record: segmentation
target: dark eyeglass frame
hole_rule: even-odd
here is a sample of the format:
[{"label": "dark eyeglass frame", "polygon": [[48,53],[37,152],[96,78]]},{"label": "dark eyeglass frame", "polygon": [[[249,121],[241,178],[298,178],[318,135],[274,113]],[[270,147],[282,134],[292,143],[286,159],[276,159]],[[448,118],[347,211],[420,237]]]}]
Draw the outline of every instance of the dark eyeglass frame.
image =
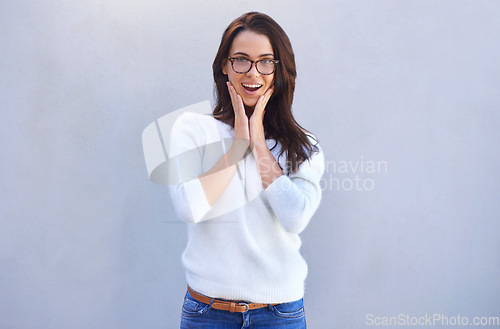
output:
[{"label": "dark eyeglass frame", "polygon": [[[262,75],[269,75],[273,74],[276,70],[276,66],[279,62],[279,60],[273,59],[265,59],[254,61],[246,58],[238,57],[228,57],[228,59],[231,63],[231,66],[234,72],[241,74],[247,73],[251,70],[253,65],[255,64],[255,67],[258,73]],[[248,70],[244,72],[240,72],[235,70],[234,67],[234,61],[238,59],[245,60],[251,63],[251,64]],[[269,73],[264,73],[260,72],[257,66],[257,63],[262,62],[264,61],[269,61],[276,65],[274,65],[274,67],[273,72]]]}]

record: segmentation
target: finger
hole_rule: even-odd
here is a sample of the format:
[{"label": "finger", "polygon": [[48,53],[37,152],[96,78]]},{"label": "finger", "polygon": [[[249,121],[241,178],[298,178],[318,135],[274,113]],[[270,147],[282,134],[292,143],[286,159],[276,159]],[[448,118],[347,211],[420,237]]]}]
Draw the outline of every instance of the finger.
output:
[{"label": "finger", "polygon": [[236,91],[233,85],[228,81],[227,83],[230,96],[233,107],[233,109],[239,111],[243,109],[243,102],[241,97]]},{"label": "finger", "polygon": [[228,88],[233,105],[235,104],[238,99],[238,97],[239,95],[241,99],[241,97],[236,91],[233,85],[228,81]]},{"label": "finger", "polygon": [[228,85],[228,89],[230,93],[230,96],[234,114],[235,115],[235,119],[238,120],[246,119],[246,116],[242,98],[236,91],[233,85],[228,81],[227,83]]},{"label": "finger", "polygon": [[263,103],[265,106],[269,100],[272,94],[274,89],[273,88],[269,88],[262,97],[263,97]]},{"label": "finger", "polygon": [[232,103],[234,104],[235,98],[235,92],[234,88],[230,82],[228,80],[227,83],[228,89]]},{"label": "finger", "polygon": [[233,104],[234,105],[236,104],[237,98],[237,94],[235,89],[233,85],[228,81],[227,83],[229,92],[230,93],[230,97]]},{"label": "finger", "polygon": [[270,88],[261,96],[257,102],[256,107],[256,112],[259,113],[264,113],[265,109],[266,106],[273,92],[273,90],[274,89]]},{"label": "finger", "polygon": [[236,93],[236,98],[238,110],[239,109],[243,111],[244,108],[242,99],[240,95]]},{"label": "finger", "polygon": [[265,94],[267,98],[268,101],[272,95],[274,91],[274,86],[270,88],[266,91],[266,93]]}]

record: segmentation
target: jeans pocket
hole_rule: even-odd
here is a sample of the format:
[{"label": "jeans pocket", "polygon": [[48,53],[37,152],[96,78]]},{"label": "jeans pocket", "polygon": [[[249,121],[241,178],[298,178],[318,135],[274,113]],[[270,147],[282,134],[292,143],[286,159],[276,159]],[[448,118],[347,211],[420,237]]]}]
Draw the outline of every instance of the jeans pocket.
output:
[{"label": "jeans pocket", "polygon": [[200,316],[204,314],[209,310],[210,306],[207,304],[205,304],[196,300],[190,296],[187,292],[183,302],[182,311],[182,315],[186,317],[195,317]]},{"label": "jeans pocket", "polygon": [[274,314],[279,317],[284,318],[298,318],[303,317],[305,316],[305,312],[304,308],[303,301],[302,299],[293,302],[283,303],[271,306],[271,308]]}]

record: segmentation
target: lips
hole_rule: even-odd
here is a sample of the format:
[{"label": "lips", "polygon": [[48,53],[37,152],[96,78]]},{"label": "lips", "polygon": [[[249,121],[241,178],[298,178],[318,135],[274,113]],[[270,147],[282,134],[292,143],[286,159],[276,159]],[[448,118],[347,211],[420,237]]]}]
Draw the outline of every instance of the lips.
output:
[{"label": "lips", "polygon": [[250,92],[254,92],[261,88],[262,86],[262,84],[248,83],[242,83],[243,88],[248,91]]}]

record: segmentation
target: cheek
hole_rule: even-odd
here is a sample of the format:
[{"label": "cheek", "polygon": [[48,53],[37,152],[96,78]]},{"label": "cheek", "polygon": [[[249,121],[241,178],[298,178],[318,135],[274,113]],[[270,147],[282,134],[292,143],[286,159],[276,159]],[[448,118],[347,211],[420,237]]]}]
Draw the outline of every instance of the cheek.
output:
[{"label": "cheek", "polygon": [[273,86],[274,84],[274,75],[271,76],[266,78],[266,82],[269,86]]},{"label": "cheek", "polygon": [[228,72],[228,80],[234,85],[236,85],[238,80],[238,76],[232,72]]},{"label": "cheek", "polygon": [[266,90],[274,86],[274,78],[272,77],[268,78],[267,77],[265,81],[266,85]]}]

